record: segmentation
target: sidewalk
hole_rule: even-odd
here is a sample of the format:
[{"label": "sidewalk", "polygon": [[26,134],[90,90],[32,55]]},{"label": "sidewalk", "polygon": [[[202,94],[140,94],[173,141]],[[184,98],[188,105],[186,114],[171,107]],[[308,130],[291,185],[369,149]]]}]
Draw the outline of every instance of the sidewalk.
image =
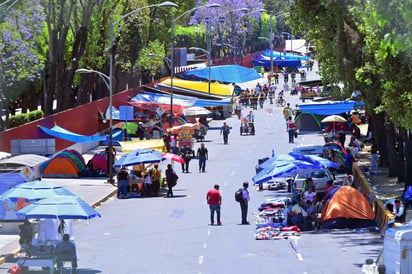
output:
[{"label": "sidewalk", "polygon": [[[94,207],[98,206],[116,193],[117,189],[116,187],[106,182],[108,178],[70,178],[66,179],[56,178],[45,178],[44,181],[57,184],[62,186],[66,188],[85,201]],[[20,250],[19,239],[19,235],[7,234],[0,234],[0,264],[4,264],[9,256],[13,256]]]}]

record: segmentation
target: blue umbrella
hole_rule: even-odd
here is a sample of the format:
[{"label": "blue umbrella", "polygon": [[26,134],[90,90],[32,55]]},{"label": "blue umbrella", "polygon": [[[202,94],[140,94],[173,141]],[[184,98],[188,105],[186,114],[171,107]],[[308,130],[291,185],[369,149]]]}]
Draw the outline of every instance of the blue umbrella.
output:
[{"label": "blue umbrella", "polygon": [[16,212],[17,217],[24,218],[30,218],[34,219],[43,218],[74,219],[90,219],[96,217],[101,217],[100,213],[99,213],[92,207],[88,203],[76,196],[54,196],[33,203]]},{"label": "blue umbrella", "polygon": [[19,184],[3,193],[0,197],[0,200],[8,199],[12,201],[21,198],[25,199],[27,201],[35,201],[46,198],[58,195],[74,196],[74,194],[65,188],[61,186],[51,183],[45,181],[35,180],[35,181],[24,183]]},{"label": "blue umbrella", "polygon": [[292,153],[284,154],[280,154],[276,156],[271,158],[263,163],[259,165],[259,167],[264,169],[265,168],[273,166],[278,161],[285,161],[294,162],[295,160],[299,160],[318,165],[322,167],[331,168],[339,168],[339,164],[322,157],[314,155],[307,155],[299,153],[295,153],[291,152]]},{"label": "blue umbrella", "polygon": [[283,161],[280,160],[276,161],[275,160],[273,165],[265,168],[255,175],[252,179],[255,184],[260,184],[269,181],[273,178],[280,177],[289,177],[293,175],[302,171],[316,170],[321,168],[320,165],[300,160],[296,160],[292,162],[290,161]]},{"label": "blue umbrella", "polygon": [[161,157],[162,152],[152,149],[140,149],[127,153],[123,155],[114,163],[114,167],[128,166],[141,164],[154,163],[159,162],[163,160],[162,155]]}]

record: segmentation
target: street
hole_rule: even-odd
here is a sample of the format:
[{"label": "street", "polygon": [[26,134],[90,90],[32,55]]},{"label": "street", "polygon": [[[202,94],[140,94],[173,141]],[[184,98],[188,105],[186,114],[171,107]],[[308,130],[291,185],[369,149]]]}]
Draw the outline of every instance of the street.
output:
[{"label": "street", "polygon": [[[223,138],[220,134],[220,127],[223,121],[213,121],[206,137],[205,144],[210,153],[205,173],[198,173],[198,161],[195,159],[190,162],[190,173],[181,173],[180,164],[173,164],[179,176],[178,184],[174,189],[175,198],[156,197],[119,200],[112,198],[97,208],[103,217],[88,222],[82,221],[76,224],[74,234],[78,255],[79,273],[243,273],[361,273],[361,265],[369,258],[377,259],[382,241],[379,235],[361,231],[347,230],[303,232],[300,239],[254,240],[254,216],[260,204],[267,198],[282,194],[275,191],[257,191],[251,181],[259,158],[271,157],[272,149],[278,154],[290,152],[294,146],[305,144],[322,144],[322,136],[317,134],[309,135],[300,135],[293,144],[289,144],[281,108],[270,105],[266,101],[264,108],[254,111],[256,135],[240,136],[240,120],[235,116],[226,120],[227,124],[232,127],[228,145],[223,145]],[[206,203],[206,193],[217,182],[223,197],[222,210],[222,226],[209,226],[209,209]],[[246,180],[250,183],[249,189],[251,198],[248,216],[251,225],[239,225],[241,220],[240,207],[234,198],[234,193]],[[300,103],[297,96],[293,97],[288,94],[285,99],[293,106]],[[12,264],[0,265],[0,273],[7,273]],[[163,177],[168,160],[161,163]],[[30,273],[44,273],[39,270]],[[201,144],[196,143],[195,151]],[[274,113],[266,110],[272,108]],[[247,113],[249,108],[242,112]]]}]

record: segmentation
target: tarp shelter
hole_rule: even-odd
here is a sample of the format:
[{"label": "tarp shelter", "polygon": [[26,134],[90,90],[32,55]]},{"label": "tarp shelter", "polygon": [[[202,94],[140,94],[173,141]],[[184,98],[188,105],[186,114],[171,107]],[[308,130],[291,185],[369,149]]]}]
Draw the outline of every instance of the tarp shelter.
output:
[{"label": "tarp shelter", "polygon": [[122,152],[128,152],[133,151],[139,149],[152,149],[157,150],[162,152],[166,152],[166,147],[164,143],[163,139],[151,139],[147,140],[135,140],[131,141],[119,142],[121,146]]},{"label": "tarp shelter", "polygon": [[0,173],[0,194],[4,193],[4,192],[13,187],[19,184],[26,182],[26,180],[21,176],[19,172],[7,172],[5,173]]},{"label": "tarp shelter", "polygon": [[79,154],[72,151],[63,151],[55,156],[47,162],[42,165],[42,176],[46,178],[77,178],[81,170],[85,169],[84,161],[83,157]]},{"label": "tarp shelter", "polygon": [[97,142],[106,140],[109,136],[86,136],[74,133],[56,125],[50,129],[47,128],[42,126],[39,126],[42,131],[47,134],[54,137],[77,143]]},{"label": "tarp shelter", "polygon": [[[209,94],[218,98],[231,97],[234,91],[234,85],[230,84],[223,84],[215,81],[210,83],[210,94],[209,91],[209,83],[205,81],[195,81],[185,80],[177,78],[173,78],[173,90],[178,92],[180,87],[180,92],[187,91],[186,95],[193,94],[200,94],[209,95]],[[171,80],[172,79],[168,78],[157,84],[156,87],[162,89],[171,90]]]},{"label": "tarp shelter", "polygon": [[322,228],[330,229],[351,228],[358,228],[376,226],[375,220],[375,215],[372,210],[371,206],[366,198],[357,190],[349,186],[343,186],[336,191],[328,205],[324,210],[322,214]]},{"label": "tarp shelter", "polygon": [[302,112],[306,112],[319,115],[329,115],[345,113],[360,107],[364,106],[364,103],[359,101],[330,101],[326,102],[309,104],[303,104],[299,106],[302,111]]},{"label": "tarp shelter", "polygon": [[[123,141],[124,139],[124,131],[120,128],[114,128],[112,131],[112,139],[113,145],[119,145],[119,141]],[[108,139],[101,142],[101,145],[109,145],[110,139],[109,141],[109,137]]]},{"label": "tarp shelter", "polygon": [[304,112],[304,113],[299,114],[295,120],[296,126],[299,130],[299,134],[300,133],[307,131],[321,131],[322,129],[319,120],[322,117],[318,117],[312,113],[308,113]]},{"label": "tarp shelter", "polygon": [[95,154],[91,159],[91,166],[93,169],[94,170],[99,170],[99,169],[105,173],[107,173],[107,162],[106,153],[102,153],[98,154]]},{"label": "tarp shelter", "polygon": [[[214,81],[218,81],[224,83],[241,83],[261,79],[261,76],[256,70],[238,65],[223,65],[219,66],[214,66],[210,67],[210,79]],[[196,80],[209,81],[209,67],[206,68],[198,68],[191,70],[186,71],[179,75],[180,78],[190,80]]]},{"label": "tarp shelter", "polygon": [[[300,60],[298,59],[287,59],[279,57],[273,57],[273,64],[274,66],[283,67],[301,67],[302,65]],[[253,61],[253,66],[255,67],[260,66],[267,67],[265,68],[270,67],[270,56],[260,55],[258,55]]]}]

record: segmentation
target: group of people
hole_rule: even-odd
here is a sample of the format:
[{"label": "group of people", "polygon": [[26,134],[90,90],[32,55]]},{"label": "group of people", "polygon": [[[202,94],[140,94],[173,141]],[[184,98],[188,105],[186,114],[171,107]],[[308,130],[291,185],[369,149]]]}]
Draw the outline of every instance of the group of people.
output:
[{"label": "group of people", "polygon": [[161,182],[161,171],[157,163],[153,166],[149,171],[145,171],[144,167],[139,166],[139,169],[134,169],[129,171],[126,167],[121,167],[117,175],[117,198],[121,199],[128,198],[130,193],[150,196],[148,195],[157,196],[160,190]]},{"label": "group of people", "polygon": [[[216,183],[213,188],[209,190],[206,194],[206,201],[209,207],[210,211],[210,226],[215,224],[214,220],[215,220],[214,216],[216,215],[217,221],[217,225],[222,225],[221,216],[221,212],[222,196],[220,192],[220,186]],[[241,212],[241,223],[239,224],[246,225],[250,225],[249,221],[247,220],[248,210],[248,206],[250,199],[248,188],[249,185],[248,182],[244,182],[241,191],[241,198],[239,201]]]}]

